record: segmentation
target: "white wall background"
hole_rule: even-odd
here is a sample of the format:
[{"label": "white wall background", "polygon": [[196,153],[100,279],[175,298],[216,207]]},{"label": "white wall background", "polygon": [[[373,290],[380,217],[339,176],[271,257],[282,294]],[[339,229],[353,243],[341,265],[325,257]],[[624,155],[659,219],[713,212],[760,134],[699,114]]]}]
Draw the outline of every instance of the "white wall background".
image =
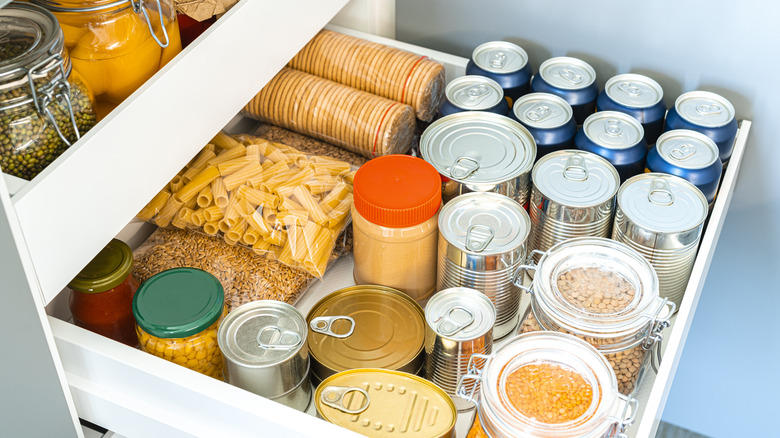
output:
[{"label": "white wall background", "polygon": [[632,71],[654,77],[664,88],[667,107],[683,92],[701,88],[722,94],[735,105],[739,119],[754,120],[736,191],[664,413],[664,420],[713,437],[777,436],[776,422],[780,381],[777,377],[780,360],[780,338],[775,334],[780,310],[780,230],[780,60],[780,3],[755,0],[730,1],[726,0],[591,0],[587,1],[559,0],[396,0],[396,37],[400,40],[467,57],[479,43],[494,40],[510,40],[526,49],[535,68],[548,57],[568,55],[586,59],[597,71],[600,88],[613,75]]}]

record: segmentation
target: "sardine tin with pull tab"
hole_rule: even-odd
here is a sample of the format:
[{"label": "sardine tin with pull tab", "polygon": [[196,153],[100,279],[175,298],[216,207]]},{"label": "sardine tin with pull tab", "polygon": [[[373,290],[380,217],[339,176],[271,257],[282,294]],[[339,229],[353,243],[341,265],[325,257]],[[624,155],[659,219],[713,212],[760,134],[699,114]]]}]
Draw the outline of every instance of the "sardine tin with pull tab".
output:
[{"label": "sardine tin with pull tab", "polygon": [[315,392],[314,401],[318,413],[324,420],[369,437],[380,438],[402,437],[417,438],[454,438],[457,412],[451,398],[434,384],[420,377],[410,374],[391,370],[362,368],[340,372],[324,379]]}]

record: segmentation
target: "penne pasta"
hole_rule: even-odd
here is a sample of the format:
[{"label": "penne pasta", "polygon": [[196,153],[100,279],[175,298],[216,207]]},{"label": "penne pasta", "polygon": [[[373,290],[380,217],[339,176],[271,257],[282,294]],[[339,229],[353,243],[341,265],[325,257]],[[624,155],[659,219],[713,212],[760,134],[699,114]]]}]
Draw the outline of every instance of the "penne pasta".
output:
[{"label": "penne pasta", "polygon": [[225,233],[226,237],[232,241],[238,242],[242,237],[246,231],[247,227],[246,221],[242,220],[239,220]]},{"label": "penne pasta", "polygon": [[246,221],[249,227],[250,227],[262,235],[270,234],[270,228],[267,224],[265,220],[262,216],[258,211],[254,211],[252,214],[246,217]]},{"label": "penne pasta", "polygon": [[331,229],[336,223],[340,222],[346,218],[349,213],[350,213],[353,201],[353,194],[349,194],[342,201],[327,214],[328,218],[328,225]]},{"label": "penne pasta", "polygon": [[293,198],[282,198],[282,201],[279,207],[279,211],[290,211],[305,210],[302,205],[301,205],[292,199]]},{"label": "penne pasta", "polygon": [[216,235],[220,230],[217,222],[205,222],[203,225],[203,230],[206,234],[211,235]]},{"label": "penne pasta", "polygon": [[169,188],[172,193],[176,192],[183,187],[185,182],[184,181],[180,175],[176,175],[169,183]]},{"label": "penne pasta", "polygon": [[221,176],[225,177],[234,173],[247,165],[251,163],[256,162],[249,158],[245,156],[236,158],[217,164]]},{"label": "penne pasta", "polygon": [[350,192],[347,185],[343,183],[338,183],[331,192],[326,195],[319,204],[324,211],[329,211],[333,208],[337,206]]},{"label": "penne pasta", "polygon": [[276,220],[281,222],[286,225],[296,225],[301,226],[305,223],[309,221],[309,213],[305,210],[292,210],[290,211],[285,211],[279,212],[276,216]]},{"label": "penne pasta", "polygon": [[211,141],[211,143],[222,149],[231,149],[241,144],[237,141],[230,136],[220,131]]},{"label": "penne pasta", "polygon": [[209,207],[213,202],[213,196],[211,186],[212,185],[208,185],[202,189],[199,193],[196,198],[196,202],[199,207],[204,208]]},{"label": "penne pasta", "polygon": [[221,151],[217,156],[209,160],[208,163],[211,167],[228,161],[236,158],[245,157],[246,155],[246,146],[240,145],[233,147],[230,149]]},{"label": "penne pasta", "polygon": [[302,185],[307,188],[312,194],[317,195],[328,192],[332,191],[336,186],[339,182],[334,178],[322,178],[318,177],[317,179],[307,181]]},{"label": "penne pasta", "polygon": [[260,163],[263,155],[263,149],[260,144],[251,144],[246,146],[246,157],[256,162]]},{"label": "penne pasta", "polygon": [[214,205],[207,208],[203,209],[203,216],[205,220],[210,222],[214,222],[218,221],[224,217],[222,209],[215,205]]},{"label": "penne pasta", "polygon": [[166,190],[163,190],[156,195],[136,216],[138,218],[142,220],[147,221],[151,220],[155,215],[157,215],[162,208],[166,203],[171,195],[171,193]]},{"label": "penne pasta", "polygon": [[203,214],[203,209],[199,209],[199,210],[194,211],[190,217],[190,220],[192,224],[196,227],[202,227],[203,225],[206,221]]},{"label": "penne pasta", "polygon": [[203,171],[208,165],[208,161],[215,157],[216,155],[213,150],[214,149],[210,150],[205,147],[198,155],[194,161],[187,169],[182,175],[182,179],[183,179],[185,183],[191,181],[195,176]]},{"label": "penne pasta", "polygon": [[169,225],[175,214],[178,213],[179,209],[183,206],[183,202],[177,198],[175,195],[169,197],[165,204],[161,209],[159,213],[155,216],[154,221],[155,224],[161,227],[165,227]]},{"label": "penne pasta", "polygon": [[263,173],[263,170],[260,164],[256,162],[251,162],[228,176],[224,177],[223,180],[228,191],[234,190],[252,178]]},{"label": "penne pasta", "polygon": [[212,194],[215,205],[223,209],[228,205],[229,200],[226,187],[222,178],[217,178],[212,182],[211,186]]},{"label": "penne pasta", "polygon": [[251,204],[255,206],[267,206],[271,208],[277,208],[279,204],[279,198],[274,194],[246,186],[242,186],[238,188],[237,194],[247,200]]},{"label": "penne pasta", "polygon": [[219,170],[215,167],[208,167],[198,174],[190,181],[175,193],[175,197],[183,202],[187,202],[194,197],[206,186],[219,177]]},{"label": "penne pasta", "polygon": [[248,246],[253,246],[258,240],[262,241],[260,233],[255,230],[251,228],[247,228],[240,240],[240,244],[241,243]]},{"label": "penne pasta", "polygon": [[294,197],[298,202],[309,214],[314,222],[321,225],[327,223],[328,217],[323,211],[315,198],[304,186],[300,185],[294,189]]}]

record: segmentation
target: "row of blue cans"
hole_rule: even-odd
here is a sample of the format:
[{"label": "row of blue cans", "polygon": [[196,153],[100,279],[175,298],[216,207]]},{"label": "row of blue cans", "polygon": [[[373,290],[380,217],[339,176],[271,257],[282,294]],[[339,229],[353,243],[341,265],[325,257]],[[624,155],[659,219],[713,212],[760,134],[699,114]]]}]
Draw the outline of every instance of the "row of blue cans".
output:
[{"label": "row of blue cans", "polygon": [[[442,107],[442,116],[466,110],[481,110],[512,116],[508,109],[529,92],[543,92],[558,96],[569,104],[575,124],[581,126],[594,111],[619,111],[630,115],[640,122],[644,131],[646,144],[653,146],[662,132],[678,129],[685,129],[699,132],[712,139],[718,147],[720,160],[725,165],[730,157],[737,129],[734,107],[728,100],[717,94],[704,91],[693,91],[680,95],[668,112],[663,102],[663,89],[657,82],[647,76],[629,73],[615,76],[608,80],[600,93],[596,83],[596,73],[593,67],[583,60],[571,57],[559,57],[548,59],[541,64],[537,73],[533,74],[527,53],[520,47],[507,41],[493,41],[482,44],[475,49],[466,67],[466,74],[473,77],[470,82],[478,82],[478,75],[489,80],[463,91],[466,81],[448,91]],[[467,96],[466,100],[456,97],[458,87],[461,97]],[[522,122],[521,118],[515,113],[514,117]],[[507,106],[503,104],[502,97],[507,101]]]}]

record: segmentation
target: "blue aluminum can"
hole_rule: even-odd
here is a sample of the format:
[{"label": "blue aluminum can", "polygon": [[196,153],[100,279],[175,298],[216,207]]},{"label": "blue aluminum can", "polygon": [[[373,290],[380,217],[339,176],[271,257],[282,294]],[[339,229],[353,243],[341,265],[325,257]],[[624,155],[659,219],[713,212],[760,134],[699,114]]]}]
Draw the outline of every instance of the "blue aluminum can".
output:
[{"label": "blue aluminum can", "polygon": [[596,72],[589,64],[580,59],[568,57],[559,57],[549,59],[542,63],[538,73],[531,79],[531,90],[535,92],[545,92],[557,95],[564,99],[571,105],[575,121],[578,125],[583,123],[586,118],[595,111],[598,92],[598,88],[596,84]]},{"label": "blue aluminum can", "polygon": [[663,89],[657,82],[650,78],[639,74],[620,74],[609,79],[597,99],[597,111],[604,111],[609,110],[622,112],[630,115],[641,123],[645,133],[645,137],[648,145],[653,145],[663,131],[666,108],[663,102]]},{"label": "blue aluminum can", "polygon": [[576,133],[576,124],[573,118],[573,112],[570,105],[563,99],[555,95],[547,93],[530,93],[518,99],[512,109],[511,116],[527,128],[536,142],[537,147],[536,160],[547,154],[555,151],[574,148],[574,137]]},{"label": "blue aluminum can", "polygon": [[658,139],[655,146],[648,152],[646,166],[648,171],[666,173],[678,176],[689,181],[701,190],[710,205],[714,202],[721,176],[723,166],[719,158],[718,148],[713,140],[697,131],[678,129],[665,132]]},{"label": "blue aluminum can", "polygon": [[485,111],[507,116],[509,108],[501,87],[498,83],[488,77],[473,75],[466,75],[454,79],[446,86],[445,97],[442,101],[439,110],[441,117],[465,111]]},{"label": "blue aluminum can", "polygon": [[643,128],[639,121],[627,114],[615,111],[601,111],[589,116],[575,136],[575,144],[578,149],[588,151],[601,156],[611,163],[616,169],[620,177],[621,183],[632,176],[642,173],[645,167],[645,160],[647,153],[647,148]]},{"label": "blue aluminum can", "polygon": [[725,98],[717,94],[704,91],[692,91],[681,95],[676,99],[674,107],[669,110],[666,119],[664,132],[676,129],[690,129],[701,133],[713,140],[719,149],[719,156],[722,163],[727,163],[733,151],[734,142],[738,128],[733,105]]},{"label": "blue aluminum can", "polygon": [[502,88],[510,108],[514,100],[529,92],[529,84],[532,73],[527,53],[520,47],[513,43],[502,41],[494,41],[482,44],[475,49],[466,67],[466,74],[485,76],[497,82]]}]

